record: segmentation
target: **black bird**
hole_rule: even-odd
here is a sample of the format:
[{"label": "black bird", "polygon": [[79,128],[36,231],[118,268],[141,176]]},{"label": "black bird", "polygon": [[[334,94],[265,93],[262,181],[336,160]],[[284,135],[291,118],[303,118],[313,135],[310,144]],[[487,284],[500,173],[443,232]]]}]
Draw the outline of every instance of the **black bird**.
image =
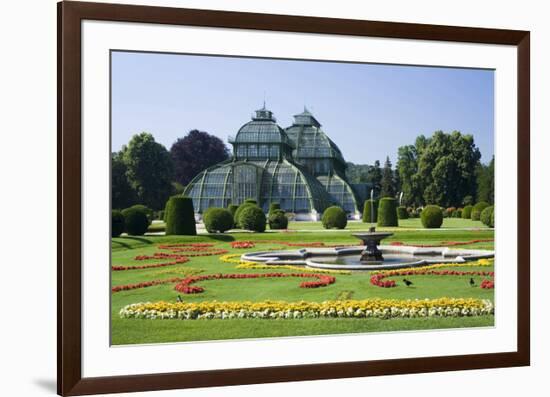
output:
[{"label": "black bird", "polygon": [[177,295],[177,301],[179,302],[183,302],[183,301],[180,295]]},{"label": "black bird", "polygon": [[470,279],[469,283],[471,287],[474,287],[476,284],[473,278],[470,278]]},{"label": "black bird", "polygon": [[411,280],[403,279],[403,281],[408,288],[410,286],[414,283],[410,281]]}]

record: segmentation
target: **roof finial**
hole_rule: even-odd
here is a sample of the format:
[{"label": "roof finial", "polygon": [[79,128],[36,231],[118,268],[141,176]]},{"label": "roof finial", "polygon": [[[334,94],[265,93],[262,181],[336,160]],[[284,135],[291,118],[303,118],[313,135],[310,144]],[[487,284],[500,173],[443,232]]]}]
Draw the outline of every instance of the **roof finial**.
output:
[{"label": "roof finial", "polygon": [[262,110],[266,110],[266,92],[264,91],[263,107]]}]

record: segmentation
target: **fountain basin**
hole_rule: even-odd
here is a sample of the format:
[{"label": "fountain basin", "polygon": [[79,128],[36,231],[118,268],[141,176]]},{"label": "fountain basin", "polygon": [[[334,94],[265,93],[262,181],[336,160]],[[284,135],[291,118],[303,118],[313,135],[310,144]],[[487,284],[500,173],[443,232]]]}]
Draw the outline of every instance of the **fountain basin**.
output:
[{"label": "fountain basin", "polygon": [[365,249],[365,246],[335,248],[310,248],[295,250],[267,251],[250,253],[240,256],[243,261],[263,263],[271,265],[291,265],[304,266],[310,268],[347,270],[360,271],[383,270],[421,266],[439,263],[462,263],[475,260],[494,257],[494,251],[467,249],[452,249],[445,247],[438,247],[430,248],[407,246],[378,246],[385,260],[368,262],[361,260],[361,255]]}]

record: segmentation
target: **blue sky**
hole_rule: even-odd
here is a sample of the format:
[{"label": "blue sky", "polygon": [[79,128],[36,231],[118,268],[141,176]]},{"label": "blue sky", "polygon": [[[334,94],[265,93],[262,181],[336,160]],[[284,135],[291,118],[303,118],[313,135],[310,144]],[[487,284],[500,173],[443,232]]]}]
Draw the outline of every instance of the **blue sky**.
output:
[{"label": "blue sky", "polygon": [[494,71],[483,70],[301,61],[165,54],[114,52],[112,58],[112,151],[119,150],[134,134],[144,131],[152,133],[157,141],[169,148],[176,139],[183,136],[192,129],[199,129],[218,136],[226,142],[229,135],[235,135],[239,128],[249,120],[253,111],[261,107],[265,97],[267,107],[274,112],[279,125],[284,128],[292,124],[292,116],[302,111],[305,105],[321,123],[325,132],[338,144],[346,160],[361,164],[371,164],[377,159],[383,162],[387,154],[395,164],[398,146],[414,143],[415,136],[422,134],[429,136],[438,129],[447,132],[456,130],[473,135],[482,155],[482,162],[487,163],[494,153]]}]

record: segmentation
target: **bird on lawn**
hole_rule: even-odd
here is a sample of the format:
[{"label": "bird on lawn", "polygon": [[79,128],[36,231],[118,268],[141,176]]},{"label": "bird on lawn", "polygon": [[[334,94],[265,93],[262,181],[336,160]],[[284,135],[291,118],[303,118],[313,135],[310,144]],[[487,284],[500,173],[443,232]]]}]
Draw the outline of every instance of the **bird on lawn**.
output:
[{"label": "bird on lawn", "polygon": [[410,286],[414,283],[410,281],[411,280],[403,279],[403,281],[408,288]]},{"label": "bird on lawn", "polygon": [[179,302],[183,302],[183,301],[180,295],[177,295],[177,301]]},{"label": "bird on lawn", "polygon": [[476,284],[473,278],[470,278],[470,279],[469,283],[471,287],[474,287]]}]

